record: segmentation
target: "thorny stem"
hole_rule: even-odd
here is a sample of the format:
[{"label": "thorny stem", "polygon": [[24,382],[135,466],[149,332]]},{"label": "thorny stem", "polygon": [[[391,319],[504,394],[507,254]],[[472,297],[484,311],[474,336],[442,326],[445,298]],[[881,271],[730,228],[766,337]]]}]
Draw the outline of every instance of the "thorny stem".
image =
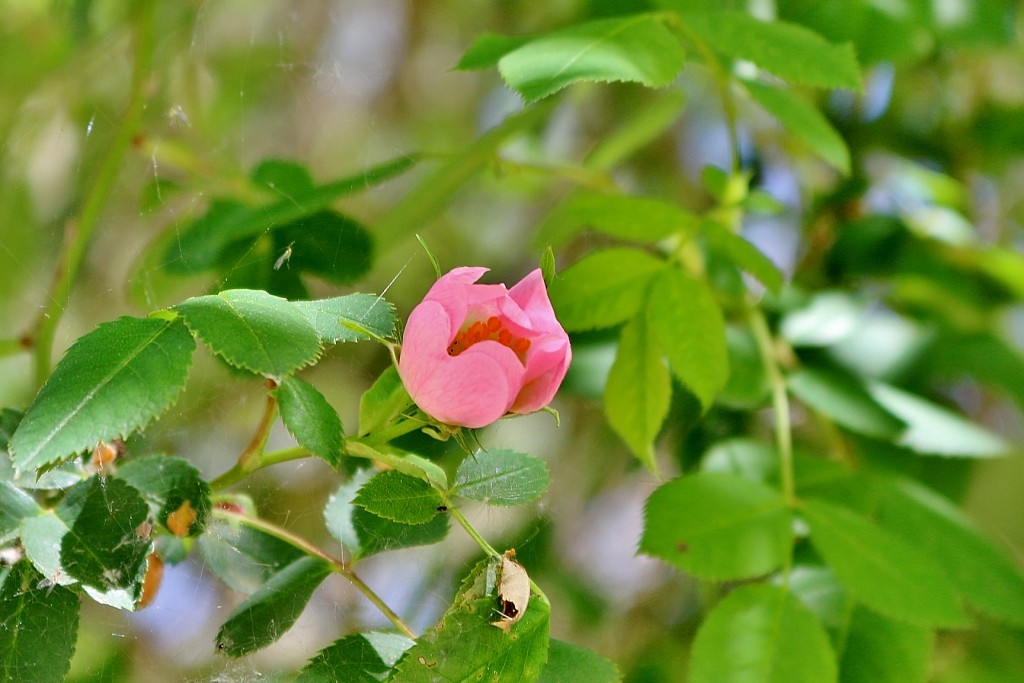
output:
[{"label": "thorny stem", "polygon": [[[265,466],[295,458],[276,459],[272,462],[264,462],[262,456],[264,448],[272,426],[277,416],[277,401],[273,394],[268,392],[264,406],[264,411],[255,433],[247,446],[242,452],[234,466],[210,482],[211,488],[215,491],[220,490],[235,483],[251,473]],[[273,389],[278,385],[272,380],[268,380],[268,388]]]},{"label": "thorny stem", "polygon": [[311,543],[287,530],[260,518],[250,516],[229,508],[217,507],[214,511],[215,516],[231,521],[238,522],[263,532],[287,543],[309,555],[320,559],[327,563],[333,572],[342,575],[374,605],[398,630],[411,639],[415,640],[417,636],[389,606],[341,560],[330,555]]},{"label": "thorny stem", "polygon": [[139,3],[136,27],[137,31],[134,55],[134,65],[127,104],[112,139],[106,148],[78,216],[68,221],[65,241],[45,305],[32,330],[31,337],[34,348],[35,380],[40,387],[49,375],[55,334],[70,295],[71,288],[81,267],[104,205],[112,187],[123,156],[138,128],[144,106],[146,81],[149,74],[154,45],[153,18],[153,2],[145,0]]}]

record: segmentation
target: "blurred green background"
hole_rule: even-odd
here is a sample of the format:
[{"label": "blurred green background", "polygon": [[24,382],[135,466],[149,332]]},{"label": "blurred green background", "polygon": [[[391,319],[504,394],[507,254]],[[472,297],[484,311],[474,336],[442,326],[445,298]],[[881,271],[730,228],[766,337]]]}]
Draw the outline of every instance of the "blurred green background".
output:
[{"label": "blurred green background", "polygon": [[[742,150],[759,186],[783,202],[783,213],[750,221],[745,233],[799,284],[797,297],[836,289],[850,296],[824,304],[847,354],[891,365],[878,370],[922,387],[1019,445],[1024,375],[989,350],[954,343],[980,326],[997,331],[1016,364],[1024,341],[1024,295],[995,313],[983,295],[962,292],[955,265],[990,244],[1019,252],[1024,240],[1024,53],[1015,2],[780,1],[755,4],[814,27],[832,40],[855,40],[866,77],[863,95],[838,93],[820,102],[851,147],[855,172],[845,180],[816,161],[752,106],[740,106]],[[373,228],[429,175],[522,105],[493,71],[455,72],[460,53],[482,32],[529,33],[647,3],[578,0],[485,2],[481,0],[183,0],[156,2],[157,33],[141,129],[123,158],[56,338],[56,354],[97,324],[124,314],[143,315],[219,285],[212,277],[181,277],[165,272],[166,245],[216,198],[250,198],[249,172],[264,159],[292,159],[323,183],[412,152],[424,157],[412,172],[340,202],[338,208]],[[312,295],[384,290],[404,317],[433,281],[433,268],[413,234],[423,235],[444,269],[466,264],[490,266],[497,281],[513,282],[538,264],[542,248],[531,240],[547,211],[575,185],[605,180],[698,209],[709,203],[698,179],[704,164],[728,165],[728,147],[720,104],[700,63],[684,70],[685,110],[677,91],[654,92],[623,84],[578,85],[544,106],[536,124],[509,138],[452,196],[376,242],[373,268],[352,287],[306,277]],[[513,546],[552,601],[552,634],[612,657],[631,681],[681,681],[701,595],[699,586],[650,558],[635,557],[643,502],[656,483],[605,424],[598,397],[615,347],[596,334],[576,340],[576,364],[557,403],[563,425],[542,414],[504,422],[480,435],[483,442],[538,454],[552,467],[552,488],[540,505],[508,515],[482,510],[473,518],[495,545]],[[0,18],[0,339],[17,339],[45,305],[58,254],[109,146],[130,88],[135,5],[114,0],[2,0]],[[215,656],[212,635],[239,599],[191,561],[169,568],[157,603],[133,615],[87,603],[72,681],[276,680],[344,633],[385,622],[338,577],[331,577],[291,633],[267,650],[235,662]],[[260,384],[233,374],[200,350],[182,401],[131,446],[187,456],[210,478],[228,468],[249,437],[263,405]],[[360,565],[368,583],[419,630],[435,620],[476,550],[455,531],[439,546],[385,554]],[[931,459],[921,467],[931,484],[962,499],[975,520],[1024,562],[1024,462],[1013,456],[980,462]],[[312,459],[261,472],[246,484],[263,513],[332,550],[320,510],[342,477]],[[976,631],[938,639],[932,681],[1013,681],[1024,672],[1024,634],[985,623]],[[733,405],[715,408],[699,426],[684,399],[674,406],[659,455],[669,473],[687,468],[704,446],[726,435],[767,433],[769,421],[755,405],[745,404],[744,370],[734,362]],[[307,376],[354,427],[359,397],[389,360],[380,348],[338,347]],[[946,250],[935,261],[951,268],[898,279],[884,217],[896,217]],[[35,392],[29,356],[15,353],[0,357],[0,406],[24,407]],[[582,170],[581,160],[632,121],[642,143],[614,161],[607,176]],[[840,304],[899,311],[872,328],[883,340],[852,339],[863,319]],[[829,229],[842,221],[862,221],[860,235],[836,251]],[[585,236],[558,254],[560,268],[602,241]],[[1024,273],[1012,271],[1003,278],[1023,289]],[[289,443],[282,428],[270,442]]]}]

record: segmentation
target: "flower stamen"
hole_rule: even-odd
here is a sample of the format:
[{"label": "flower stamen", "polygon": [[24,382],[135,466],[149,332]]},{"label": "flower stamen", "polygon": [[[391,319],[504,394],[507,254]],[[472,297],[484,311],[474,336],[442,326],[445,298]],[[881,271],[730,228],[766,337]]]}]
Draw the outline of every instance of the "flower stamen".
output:
[{"label": "flower stamen", "polygon": [[476,321],[458,332],[446,351],[451,356],[457,356],[471,346],[482,341],[495,341],[513,350],[522,361],[530,346],[530,340],[525,338],[517,338],[509,330],[505,328],[500,318],[496,316],[491,316],[485,321]]}]

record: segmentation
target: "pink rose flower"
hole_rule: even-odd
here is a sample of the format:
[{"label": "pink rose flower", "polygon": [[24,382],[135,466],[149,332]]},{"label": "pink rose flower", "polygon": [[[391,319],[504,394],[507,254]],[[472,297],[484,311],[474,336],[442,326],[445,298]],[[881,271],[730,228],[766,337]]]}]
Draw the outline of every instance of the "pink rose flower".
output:
[{"label": "pink rose flower", "polygon": [[536,411],[548,405],[565,376],[572,356],[568,336],[555,317],[539,268],[509,290],[503,285],[474,284],[489,269],[480,267],[459,267],[442,276],[410,314],[406,325],[398,370],[406,388],[416,404],[434,419],[447,424],[475,428],[488,425],[509,412],[523,414]]}]

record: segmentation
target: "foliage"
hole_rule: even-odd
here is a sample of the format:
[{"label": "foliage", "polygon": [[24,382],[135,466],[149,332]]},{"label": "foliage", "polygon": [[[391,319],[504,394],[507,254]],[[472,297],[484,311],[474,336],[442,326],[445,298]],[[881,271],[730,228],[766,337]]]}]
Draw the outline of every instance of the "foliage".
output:
[{"label": "foliage", "polygon": [[[6,681],[133,680],[158,666],[192,678],[251,664],[300,681],[617,681],[810,682],[1006,680],[1023,666],[1024,586],[1017,501],[1024,381],[1019,321],[1024,295],[1019,168],[1024,101],[1007,83],[1020,75],[1017,8],[1002,0],[957,4],[959,15],[922,0],[891,6],[866,0],[756,3],[597,0],[466,12],[415,5],[450,33],[407,38],[403,77],[388,81],[390,66],[330,71],[346,18],[315,2],[301,11],[284,2],[246,9],[150,1],[0,9],[1,147],[16,170],[0,180],[3,230],[0,357],[0,672]],[[485,264],[510,282],[539,263],[557,318],[572,337],[573,362],[552,416],[517,417],[478,431],[439,423],[414,404],[396,371],[406,313],[446,267]],[[97,642],[93,623],[140,610],[123,629],[139,629],[165,572],[193,627],[203,621],[200,585],[224,590],[207,660],[153,664],[135,643]],[[501,573],[511,565],[524,571],[523,601],[506,600]],[[228,28],[252,11],[251,39],[240,49]],[[327,604],[334,619],[321,630],[297,627]],[[302,661],[276,660],[280,640],[298,641]],[[382,101],[357,98],[357,71]],[[640,575],[633,553],[656,559],[658,569]],[[308,630],[329,635],[316,647],[300,640]],[[271,123],[290,110],[294,131]],[[308,41],[291,21],[321,31]],[[43,262],[55,275],[32,282]],[[85,131],[69,144],[59,130]]]}]

